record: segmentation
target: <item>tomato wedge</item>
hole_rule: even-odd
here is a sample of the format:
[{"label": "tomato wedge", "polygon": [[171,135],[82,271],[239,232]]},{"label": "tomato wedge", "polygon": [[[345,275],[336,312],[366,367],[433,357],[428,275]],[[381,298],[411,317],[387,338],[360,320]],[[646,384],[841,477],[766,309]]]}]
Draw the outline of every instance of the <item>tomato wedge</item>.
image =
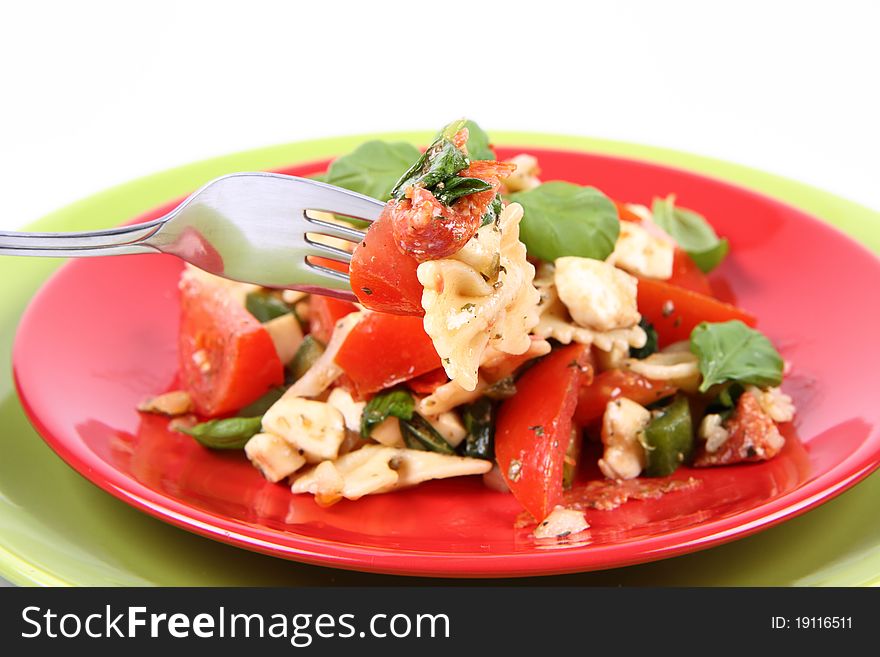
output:
[{"label": "tomato wedge", "polygon": [[585,427],[601,419],[609,401],[622,397],[643,405],[650,404],[675,393],[677,389],[667,383],[654,381],[631,371],[614,369],[605,371],[596,376],[590,385],[582,386],[578,394],[578,401],[573,420],[577,426]]},{"label": "tomato wedge", "polygon": [[442,368],[439,368],[425,373],[414,378],[407,382],[407,386],[414,392],[420,394],[431,394],[438,388],[449,381],[449,377]]},{"label": "tomato wedge", "polygon": [[571,437],[572,419],[582,378],[592,372],[589,346],[574,344],[556,350],[528,370],[516,383],[517,393],[501,404],[498,413],[495,439],[496,459],[504,479],[517,500],[538,522],[546,517],[554,507],[562,501],[564,459]]},{"label": "tomato wedge", "polygon": [[352,329],[336,356],[335,360],[349,378],[357,395],[362,398],[369,394],[413,378],[442,366],[441,360],[423,326],[421,318],[380,313],[370,313]]},{"label": "tomato wedge", "polygon": [[284,380],[283,367],[268,331],[222,286],[214,285],[198,277],[184,275],[181,284],[181,327],[179,335],[179,351],[182,385],[190,393],[197,411],[202,416],[213,417],[236,411],[259,398],[271,387],[282,384]]},{"label": "tomato wedge", "polygon": [[737,307],[675,285],[650,279],[640,279],[638,283],[638,309],[644,318],[651,322],[658,334],[660,347],[684,340],[688,340],[693,329],[702,322],[721,322],[738,319],[753,327],[757,324],[755,317]]},{"label": "tomato wedge", "polygon": [[664,282],[710,297],[714,296],[708,278],[697,266],[691,257],[683,250],[676,246],[674,254],[672,277]]},{"label": "tomato wedge", "polygon": [[352,303],[339,299],[317,295],[311,295],[309,302],[309,315],[310,333],[324,344],[328,343],[337,321],[357,309]]},{"label": "tomato wedge", "polygon": [[421,300],[423,288],[417,277],[418,262],[412,257],[401,252],[394,238],[390,217],[385,213],[368,228],[365,238],[354,250],[350,267],[350,277],[352,289],[360,302],[367,308],[380,312],[401,315],[424,315]]}]

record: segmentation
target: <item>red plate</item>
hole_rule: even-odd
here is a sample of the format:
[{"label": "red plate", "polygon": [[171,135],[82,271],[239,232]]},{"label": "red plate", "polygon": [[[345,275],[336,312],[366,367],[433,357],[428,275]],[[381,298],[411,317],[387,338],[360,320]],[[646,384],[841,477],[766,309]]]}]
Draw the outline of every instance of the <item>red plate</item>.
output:
[{"label": "red plate", "polygon": [[[177,280],[182,264],[169,256],[141,256],[75,261],[62,268],[38,294],[22,320],[14,351],[15,375],[24,406],[47,443],[86,478],[130,504],[175,525],[224,542],[289,559],[349,569],[401,574],[463,577],[536,575],[608,568],[682,554],[741,537],[801,513],[852,486],[880,464],[880,410],[877,393],[880,262],[864,248],[819,221],[762,195],[696,174],[637,161],[562,151],[527,149],[539,156],[544,178],[593,184],[617,199],[648,203],[654,195],[677,194],[680,204],[703,213],[731,243],[731,256],[713,276],[713,284],[760,318],[760,326],[792,366],[783,388],[794,397],[799,412],[782,455],[768,463],[682,472],[702,480],[697,490],[670,494],[658,500],[631,502],[616,510],[589,512],[590,532],[577,543],[541,544],[513,524],[520,510],[513,497],[486,490],[478,479],[432,482],[415,489],[319,508],[309,496],[292,496],[285,486],[266,483],[241,453],[212,453],[185,436],[166,431],[166,419],[137,414],[134,406],[145,397],[171,388],[176,380]],[[285,171],[300,175],[322,170],[322,162]],[[501,156],[508,157],[524,149],[501,149]]]}]

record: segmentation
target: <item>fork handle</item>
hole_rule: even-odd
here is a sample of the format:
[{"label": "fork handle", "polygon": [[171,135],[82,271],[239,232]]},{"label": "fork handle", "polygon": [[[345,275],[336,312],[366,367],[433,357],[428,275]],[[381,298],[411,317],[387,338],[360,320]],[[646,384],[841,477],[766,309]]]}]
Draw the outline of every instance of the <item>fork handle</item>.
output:
[{"label": "fork handle", "polygon": [[166,219],[162,218],[150,222],[117,228],[97,231],[62,233],[37,233],[0,231],[0,255],[64,257],[84,257],[146,253],[156,253],[160,250],[144,242],[158,231]]}]

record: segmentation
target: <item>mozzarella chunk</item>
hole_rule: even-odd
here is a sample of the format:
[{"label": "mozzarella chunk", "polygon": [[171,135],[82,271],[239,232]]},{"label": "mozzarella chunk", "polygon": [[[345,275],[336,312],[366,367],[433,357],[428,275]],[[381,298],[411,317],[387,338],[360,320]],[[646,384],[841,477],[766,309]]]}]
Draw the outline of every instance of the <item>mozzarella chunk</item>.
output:
[{"label": "mozzarella chunk", "polygon": [[434,416],[425,416],[425,418],[433,427],[453,448],[457,447],[466,436],[467,431],[458,414],[452,411],[448,411]]},{"label": "mozzarella chunk", "polygon": [[396,417],[388,417],[381,423],[373,428],[369,436],[377,442],[387,447],[403,447],[405,444],[400,428],[399,422]]},{"label": "mozzarella chunk", "polygon": [[361,417],[367,402],[356,402],[348,391],[343,388],[336,387],[332,390],[327,399],[327,403],[339,410],[343,417],[346,428],[351,431],[360,432]]},{"label": "mozzarella chunk", "polygon": [[638,476],[646,465],[646,453],[643,445],[644,431],[651,420],[651,413],[640,405],[626,398],[619,398],[608,403],[603,418],[601,437],[605,447],[603,456],[598,463],[600,469],[607,478],[622,480],[632,479]]},{"label": "mozzarella chunk", "polygon": [[583,512],[573,509],[567,509],[561,506],[556,506],[546,518],[538,525],[534,531],[534,536],[539,539],[552,538],[559,538],[579,533],[589,528]]},{"label": "mozzarella chunk", "polygon": [[271,338],[282,364],[287,364],[292,360],[303,340],[303,334],[300,324],[293,313],[288,313],[264,323],[263,326]]},{"label": "mozzarella chunk", "polygon": [[662,280],[671,278],[673,269],[674,245],[670,242],[652,234],[641,226],[633,222],[620,221],[620,232],[613,252],[605,261],[636,275]]},{"label": "mozzarella chunk", "polygon": [[773,387],[765,389],[761,389],[755,386],[748,386],[747,391],[753,394],[764,412],[768,415],[776,422],[790,422],[794,418],[795,408],[792,398],[788,395],[782,392],[779,387]]},{"label": "mozzarella chunk", "polygon": [[699,437],[706,441],[705,447],[707,452],[714,453],[718,451],[729,438],[729,432],[723,426],[723,422],[722,417],[718,414],[706,414],[701,422],[698,432]]},{"label": "mozzarella chunk", "polygon": [[303,450],[306,460],[311,463],[335,459],[345,436],[344,419],[339,410],[327,403],[299,398],[286,398],[282,397],[265,414],[262,421],[264,431],[278,435],[296,448]]},{"label": "mozzarella chunk", "polygon": [[276,482],[292,474],[306,463],[304,456],[288,442],[276,435],[265,433],[258,433],[248,440],[244,449],[248,458],[269,482]]},{"label": "mozzarella chunk", "polygon": [[554,279],[558,295],[577,324],[600,331],[629,328],[639,324],[640,317],[637,308],[637,279],[608,263],[592,259],[569,256],[556,259]]}]

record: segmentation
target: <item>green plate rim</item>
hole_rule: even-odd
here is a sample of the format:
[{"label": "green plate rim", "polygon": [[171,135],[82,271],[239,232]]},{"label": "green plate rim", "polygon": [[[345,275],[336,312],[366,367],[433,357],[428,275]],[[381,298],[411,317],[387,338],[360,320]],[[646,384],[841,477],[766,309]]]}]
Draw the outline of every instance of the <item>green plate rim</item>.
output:
[{"label": "green plate rim", "polygon": [[[299,162],[329,158],[347,152],[366,140],[379,139],[424,144],[432,137],[431,131],[362,134],[303,141],[249,150],[212,158],[170,169],[115,186],[59,209],[30,224],[28,230],[53,231],[74,221],[78,230],[90,230],[119,224],[177,197],[184,196],[207,181],[232,171],[275,169]],[[681,168],[736,184],[767,195],[796,207],[839,229],[876,254],[880,253],[880,213],[840,196],[782,176],[718,159],[666,148],[597,138],[533,132],[490,131],[497,145],[511,146],[557,148],[625,157]],[[69,581],[41,569],[6,546],[0,544],[0,574],[13,584],[50,586],[69,585]],[[15,268],[17,259],[5,259],[0,264],[0,275]],[[54,261],[53,265],[47,266],[44,278],[58,267],[63,261]],[[865,586],[880,586],[880,572]],[[115,208],[113,217],[100,212],[107,206]]]}]

